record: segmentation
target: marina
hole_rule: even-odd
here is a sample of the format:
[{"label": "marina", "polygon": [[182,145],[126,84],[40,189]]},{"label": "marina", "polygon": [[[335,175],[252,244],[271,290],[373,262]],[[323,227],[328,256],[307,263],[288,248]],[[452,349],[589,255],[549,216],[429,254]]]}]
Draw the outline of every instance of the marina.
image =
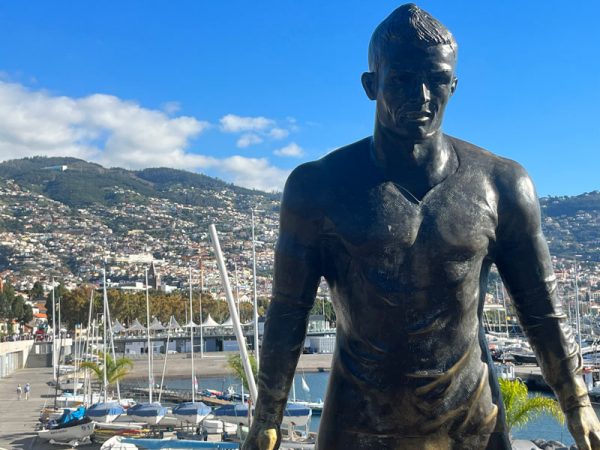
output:
[{"label": "marina", "polygon": [[[52,403],[53,399],[54,389],[49,383],[52,379],[52,368],[35,369],[20,369],[8,377],[0,379],[0,400],[10,414],[3,414],[3,419],[0,423],[0,448],[9,449],[34,449],[59,448],[46,442],[42,442],[34,431],[42,408]],[[317,367],[327,367],[332,355],[302,355],[295,384],[297,400],[315,400],[324,396],[329,374],[327,370],[319,371]],[[553,439],[569,444],[572,440],[567,430],[548,417],[543,416],[533,421],[526,428],[514,431],[514,437],[522,439],[534,439],[542,436],[546,439]],[[213,375],[199,377],[199,389],[215,389],[220,390],[222,386],[235,381],[233,376],[226,371],[218,371],[225,357],[220,358],[204,358],[197,362],[201,372],[204,368]],[[187,376],[186,359],[180,357],[173,366],[185,374],[179,377],[168,377],[166,383],[166,391],[178,392],[182,400],[186,399],[185,391],[190,392],[190,380]],[[515,374],[524,379],[541,377],[539,369],[535,366],[517,366]],[[29,400],[17,400],[14,387],[25,380],[31,384],[31,396]],[[123,381],[124,394],[139,392],[142,400],[144,394],[137,386],[143,379],[130,377]],[[319,422],[319,416],[312,415],[309,431],[317,431]],[[143,373],[146,368],[142,361],[136,361],[133,373]],[[100,436],[108,436],[115,432],[105,428],[95,432]],[[303,376],[310,387],[309,394],[302,388],[302,380]],[[176,421],[171,421],[163,425],[164,432],[171,426],[176,425]],[[97,443],[82,448],[99,449],[101,444]],[[165,405],[175,405],[171,401],[167,401],[163,398]],[[115,424],[121,424],[123,419],[118,419]],[[215,426],[215,430],[223,429]]]}]

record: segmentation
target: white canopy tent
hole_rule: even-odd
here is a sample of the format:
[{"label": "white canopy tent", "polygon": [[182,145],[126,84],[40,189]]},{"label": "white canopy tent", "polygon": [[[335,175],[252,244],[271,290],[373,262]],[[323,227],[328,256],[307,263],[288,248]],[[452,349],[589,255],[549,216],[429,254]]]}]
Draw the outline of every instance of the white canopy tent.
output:
[{"label": "white canopy tent", "polygon": [[146,331],[146,327],[145,327],[136,319],[135,318],[132,324],[127,330],[127,331],[134,332],[142,331]]},{"label": "white canopy tent", "polygon": [[151,324],[150,325],[149,329],[153,331],[161,331],[165,330],[165,328],[157,318],[155,317]]},{"label": "white canopy tent", "polygon": [[111,331],[114,333],[121,333],[127,331],[127,328],[120,323],[119,321],[115,321],[112,327],[111,326]]},{"label": "white canopy tent", "polygon": [[182,328],[176,320],[174,316],[171,316],[169,323],[167,326],[168,329],[172,330],[176,329],[180,329]]},{"label": "white canopy tent", "polygon": [[212,318],[210,314],[208,314],[208,316],[204,322],[202,323],[202,327],[207,328],[212,328],[217,327],[219,326],[218,322],[217,322]]}]

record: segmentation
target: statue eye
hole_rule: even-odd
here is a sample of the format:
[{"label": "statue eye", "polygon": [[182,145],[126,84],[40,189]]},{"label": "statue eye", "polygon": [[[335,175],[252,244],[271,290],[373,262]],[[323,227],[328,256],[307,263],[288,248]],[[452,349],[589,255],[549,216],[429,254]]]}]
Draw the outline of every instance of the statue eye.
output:
[{"label": "statue eye", "polygon": [[450,84],[452,78],[451,74],[445,72],[442,72],[438,73],[433,73],[429,78],[432,83],[440,85],[443,84]]}]

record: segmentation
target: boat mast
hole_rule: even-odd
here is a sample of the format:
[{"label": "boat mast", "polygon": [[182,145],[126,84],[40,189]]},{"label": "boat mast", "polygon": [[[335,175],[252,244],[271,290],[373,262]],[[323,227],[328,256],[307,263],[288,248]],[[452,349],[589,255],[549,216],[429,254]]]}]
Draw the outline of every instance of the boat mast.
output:
[{"label": "boat mast", "polygon": [[582,334],[580,318],[579,296],[578,281],[578,271],[577,260],[575,257],[574,261],[575,265],[575,295],[576,317],[576,322],[578,337],[579,351],[581,356],[582,348]]},{"label": "boat mast", "polygon": [[[192,402],[195,402],[195,384],[194,379],[195,375],[194,358],[194,328],[193,315],[194,314],[190,313],[190,320],[189,324],[190,328],[191,363],[192,371]],[[189,292],[190,312],[194,311],[193,310],[192,289],[192,269],[190,264],[189,271]]]},{"label": "boat mast", "polygon": [[215,225],[211,224],[209,228],[210,235],[218,266],[226,296],[233,324],[233,328],[239,346],[241,359],[246,375],[252,400],[255,404],[257,399],[257,387],[248,356],[245,339],[242,330],[233,295],[221,249]]},{"label": "boat mast", "polygon": [[[112,356],[115,363],[117,362],[114,340],[113,326],[110,314],[110,308],[108,304],[108,299],[106,299],[107,304],[106,308],[107,314],[107,318],[110,328],[110,335],[109,337]],[[120,405],[121,400],[120,383],[117,378],[116,382],[117,394]]]},{"label": "boat mast", "polygon": [[148,363],[148,372],[149,394],[149,403],[152,403],[152,395],[153,391],[151,359],[151,351],[150,347],[151,343],[150,336],[150,324],[149,301],[149,295],[148,274],[148,270],[149,269],[145,268],[146,298],[147,327],[147,341]]},{"label": "boat mast", "polygon": [[253,311],[254,333],[254,350],[257,368],[257,372],[259,369],[259,345],[258,322],[258,315],[257,292],[257,282],[256,267],[255,232],[254,209],[251,209],[252,238],[252,250],[253,272]]},{"label": "boat mast", "polygon": [[103,268],[103,377],[104,399],[104,403],[106,404],[108,400],[107,395],[107,387],[108,383],[107,378],[107,302],[106,279],[106,270],[107,269]]},{"label": "boat mast", "polygon": [[56,354],[56,330],[55,319],[56,313],[55,294],[54,277],[52,277],[52,358],[53,374],[53,378],[56,384],[58,381],[57,376],[56,361],[57,363]]},{"label": "boat mast", "polygon": [[[90,300],[90,304],[88,314],[87,330],[86,337],[85,350],[83,355],[84,359],[91,354],[90,349],[90,333],[93,329],[92,324],[92,314],[93,306],[94,290],[95,289],[91,288]],[[89,390],[90,397],[88,405],[93,403],[90,383],[89,372],[87,369],[85,373],[84,392],[84,403]]]},{"label": "boat mast", "polygon": [[200,272],[200,279],[201,287],[200,285],[199,307],[200,315],[199,319],[200,335],[200,345],[201,349],[200,354],[200,358],[202,359],[204,355],[204,351],[203,350],[204,346],[203,337],[203,328],[202,324],[203,324],[202,301],[202,295],[204,291],[204,271],[203,266],[202,259],[199,260]]}]

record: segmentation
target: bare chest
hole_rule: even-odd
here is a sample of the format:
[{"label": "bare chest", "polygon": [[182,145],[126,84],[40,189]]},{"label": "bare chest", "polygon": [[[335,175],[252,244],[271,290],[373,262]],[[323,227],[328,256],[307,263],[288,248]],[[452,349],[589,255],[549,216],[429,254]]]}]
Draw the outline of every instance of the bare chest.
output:
[{"label": "bare chest", "polygon": [[391,182],[380,183],[363,190],[357,189],[352,195],[342,196],[330,209],[324,225],[324,234],[328,243],[334,243],[335,251],[327,253],[331,259],[341,252],[371,280],[384,287],[389,284],[390,289],[402,287],[425,287],[432,277],[441,277],[448,283],[456,282],[465,276],[466,272],[473,269],[473,261],[479,261],[488,254],[490,242],[494,239],[497,222],[497,204],[495,192],[483,177],[472,177],[467,174],[447,181],[435,187],[420,201],[413,198],[400,186]]}]

